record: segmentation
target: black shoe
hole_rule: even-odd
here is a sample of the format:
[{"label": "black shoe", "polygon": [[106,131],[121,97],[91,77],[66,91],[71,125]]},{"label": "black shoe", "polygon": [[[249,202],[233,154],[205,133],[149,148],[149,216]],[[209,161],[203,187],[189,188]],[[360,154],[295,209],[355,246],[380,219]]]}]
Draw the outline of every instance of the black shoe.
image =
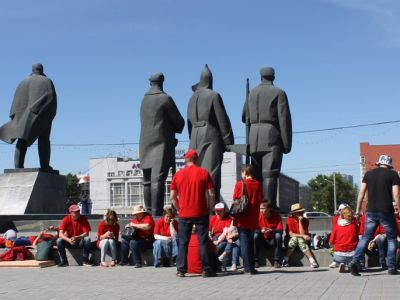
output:
[{"label": "black shoe", "polygon": [[388,268],[386,264],[387,263],[382,263],[381,266],[382,271],[389,269]]},{"label": "black shoe", "polygon": [[185,277],[185,273],[181,271],[177,271],[176,276],[179,277]]},{"label": "black shoe", "polygon": [[397,275],[400,273],[396,270],[398,269],[390,269],[392,270],[388,270],[388,275]]},{"label": "black shoe", "polygon": [[58,265],[56,266],[61,267],[65,267],[69,266],[68,262],[66,261],[60,261]]},{"label": "black shoe", "polygon": [[120,261],[118,264],[118,266],[124,266],[128,265],[128,263],[123,261]]},{"label": "black shoe", "polygon": [[350,266],[350,273],[354,276],[361,276],[358,270],[358,269],[357,265],[354,264]]},{"label": "black shoe", "polygon": [[244,272],[244,274],[249,275],[255,275],[259,273],[258,270],[254,269],[247,272]]},{"label": "black shoe", "polygon": [[202,273],[202,277],[204,278],[211,277],[217,277],[217,274],[213,271],[203,271]]},{"label": "black shoe", "polygon": [[93,264],[87,259],[83,259],[82,264],[84,266],[93,266]]},{"label": "black shoe", "polygon": [[138,263],[134,265],[134,268],[142,268],[142,264]]}]

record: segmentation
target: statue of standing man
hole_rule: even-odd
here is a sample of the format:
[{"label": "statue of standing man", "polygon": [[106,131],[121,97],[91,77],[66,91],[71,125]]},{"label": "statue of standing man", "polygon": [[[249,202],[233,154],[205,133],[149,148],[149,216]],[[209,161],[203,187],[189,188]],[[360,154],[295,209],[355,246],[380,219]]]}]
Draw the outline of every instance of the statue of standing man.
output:
[{"label": "statue of standing man", "polygon": [[17,139],[14,161],[15,168],[24,168],[25,156],[28,148],[38,139],[38,149],[41,169],[47,171],[53,170],[50,166],[50,155],[51,151],[50,144],[50,137],[52,122],[56,114],[57,106],[57,98],[55,89],[53,83],[43,72],[43,64],[34,64],[32,67],[32,74],[18,85],[14,97],[10,113],[11,120],[0,128],[0,139],[7,143],[12,143]]},{"label": "statue of standing man", "polygon": [[141,127],[139,151],[140,161],[140,166],[143,171],[144,202],[147,210],[151,211],[153,216],[161,216],[163,211],[165,192],[165,183],[170,167],[175,168],[175,148],[177,144],[176,133],[181,133],[185,123],[172,98],[163,91],[163,87],[164,77],[163,73],[155,73],[149,78],[150,82],[150,88],[143,98],[140,111]]},{"label": "statue of standing man", "polygon": [[189,102],[187,118],[190,141],[189,149],[195,149],[199,155],[198,164],[210,172],[215,185],[216,201],[219,201],[221,182],[221,166],[226,146],[234,144],[234,138],[229,117],[226,112],[222,99],[219,93],[213,91],[213,78],[210,70],[206,64],[200,76],[200,82],[192,87],[194,92]]},{"label": "statue of standing man", "polygon": [[291,116],[287,97],[284,91],[274,86],[275,72],[273,68],[269,67],[265,67],[260,70],[261,78],[261,83],[251,91],[248,100],[244,106],[242,118],[243,123],[250,124],[249,140],[250,148],[251,162],[256,171],[256,178],[262,182],[264,198],[271,202],[271,204],[276,208],[277,185],[281,167],[283,154],[287,154],[291,151],[292,141],[292,127]]}]

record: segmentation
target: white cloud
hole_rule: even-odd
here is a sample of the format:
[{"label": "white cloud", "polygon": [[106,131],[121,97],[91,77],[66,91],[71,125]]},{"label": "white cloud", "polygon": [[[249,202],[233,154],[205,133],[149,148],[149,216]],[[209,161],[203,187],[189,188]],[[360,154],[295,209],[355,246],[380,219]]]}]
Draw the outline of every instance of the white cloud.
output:
[{"label": "white cloud", "polygon": [[350,9],[358,10],[368,15],[385,33],[391,44],[396,47],[400,48],[400,0],[323,0],[323,1],[331,3],[335,5]]}]

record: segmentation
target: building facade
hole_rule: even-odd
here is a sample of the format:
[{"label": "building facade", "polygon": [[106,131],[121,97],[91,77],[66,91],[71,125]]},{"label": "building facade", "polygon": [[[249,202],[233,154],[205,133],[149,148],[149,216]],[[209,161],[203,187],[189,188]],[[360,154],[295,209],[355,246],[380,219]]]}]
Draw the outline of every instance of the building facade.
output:
[{"label": "building facade", "polygon": [[367,142],[363,142],[365,143],[360,143],[360,178],[362,179],[367,171],[376,167],[375,163],[377,162],[380,155],[385,154],[391,156],[393,160],[393,166],[395,170],[399,172],[400,168],[400,144],[384,145],[371,145]]},{"label": "building facade", "polygon": [[[106,210],[110,208],[114,210],[119,214],[130,214],[134,205],[144,205],[143,186],[143,176],[139,159],[110,157],[104,158],[95,158],[89,160],[90,191],[90,197],[92,204],[92,213],[97,214],[103,214]],[[232,200],[233,191],[235,184],[240,177],[240,172],[242,165],[240,157],[232,152],[226,152],[224,156],[221,173],[221,197],[229,206]],[[166,182],[164,200],[164,204],[170,204],[170,185],[172,178],[172,171],[171,169]],[[183,155],[185,151],[177,150],[176,167],[177,171],[185,166]]]}]

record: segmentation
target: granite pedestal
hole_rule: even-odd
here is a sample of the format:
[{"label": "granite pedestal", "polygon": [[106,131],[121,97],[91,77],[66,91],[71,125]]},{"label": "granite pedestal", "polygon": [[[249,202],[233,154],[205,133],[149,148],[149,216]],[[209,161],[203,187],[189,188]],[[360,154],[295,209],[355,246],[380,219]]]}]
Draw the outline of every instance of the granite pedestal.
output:
[{"label": "granite pedestal", "polygon": [[4,170],[4,174],[0,174],[0,215],[46,214],[64,214],[66,211],[66,176],[59,175],[58,171],[43,171],[40,169],[28,169],[8,169]]}]

